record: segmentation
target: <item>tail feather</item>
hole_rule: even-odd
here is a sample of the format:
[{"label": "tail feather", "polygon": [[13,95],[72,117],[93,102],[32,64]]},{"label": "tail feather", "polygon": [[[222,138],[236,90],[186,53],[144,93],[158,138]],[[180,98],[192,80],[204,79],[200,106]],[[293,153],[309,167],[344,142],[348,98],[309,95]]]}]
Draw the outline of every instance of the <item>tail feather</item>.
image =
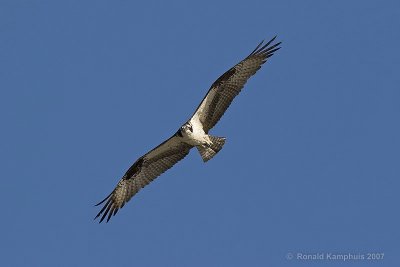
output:
[{"label": "tail feather", "polygon": [[206,162],[215,156],[222,148],[225,143],[225,137],[218,137],[209,135],[209,137],[212,142],[211,146],[209,147],[201,146],[197,146],[197,148],[204,162]]}]

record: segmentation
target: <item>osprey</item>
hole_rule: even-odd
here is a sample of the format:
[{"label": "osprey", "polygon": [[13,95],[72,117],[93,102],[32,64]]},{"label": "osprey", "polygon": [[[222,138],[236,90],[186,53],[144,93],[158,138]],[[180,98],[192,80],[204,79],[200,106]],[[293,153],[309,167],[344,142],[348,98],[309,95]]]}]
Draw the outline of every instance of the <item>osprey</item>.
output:
[{"label": "osprey", "polygon": [[216,125],[235,97],[241,90],[249,78],[254,75],[274,52],[280,49],[281,42],[272,44],[276,36],[263,46],[263,41],[243,60],[227,71],[214,82],[206,95],[190,119],[180,127],[174,135],[149,152],[139,158],[126,172],[118,183],[116,187],[106,198],[95,206],[105,203],[95,219],[101,216],[100,223],[107,217],[107,222],[141,189],[185,157],[193,147],[197,148],[204,162],[206,162],[215,156],[222,148],[225,142],[225,138],[209,135],[209,131]]}]

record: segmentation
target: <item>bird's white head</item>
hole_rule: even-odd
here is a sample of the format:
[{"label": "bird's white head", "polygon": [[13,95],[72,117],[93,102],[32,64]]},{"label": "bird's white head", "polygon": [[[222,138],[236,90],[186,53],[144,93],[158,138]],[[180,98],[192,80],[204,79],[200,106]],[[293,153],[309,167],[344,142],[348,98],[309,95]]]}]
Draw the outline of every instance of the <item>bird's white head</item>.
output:
[{"label": "bird's white head", "polygon": [[181,126],[181,131],[184,133],[190,133],[188,132],[192,133],[193,132],[193,128],[190,122],[189,122],[185,123],[185,124]]}]

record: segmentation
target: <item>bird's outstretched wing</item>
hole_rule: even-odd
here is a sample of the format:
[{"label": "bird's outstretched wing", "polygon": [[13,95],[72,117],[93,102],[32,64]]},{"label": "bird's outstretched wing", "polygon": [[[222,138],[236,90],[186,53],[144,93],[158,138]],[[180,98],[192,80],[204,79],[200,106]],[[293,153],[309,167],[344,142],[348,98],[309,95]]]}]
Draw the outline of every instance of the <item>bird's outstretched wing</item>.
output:
[{"label": "bird's outstretched wing", "polygon": [[123,207],[140,189],[144,187],[179,161],[183,159],[189,152],[192,147],[184,142],[181,142],[181,138],[175,135],[170,138],[137,160],[128,170],[119,182],[114,190],[106,198],[96,205],[97,206],[105,202],[103,207],[94,219],[96,219],[101,216],[100,223],[107,217],[107,223],[111,217],[117,213],[119,209]]},{"label": "bird's outstretched wing", "polygon": [[274,52],[280,49],[280,43],[272,44],[276,37],[276,36],[263,46],[263,41],[258,45],[249,56],[227,71],[214,82],[192,117],[198,116],[206,133],[216,125],[235,97],[241,90],[249,78],[254,75]]}]

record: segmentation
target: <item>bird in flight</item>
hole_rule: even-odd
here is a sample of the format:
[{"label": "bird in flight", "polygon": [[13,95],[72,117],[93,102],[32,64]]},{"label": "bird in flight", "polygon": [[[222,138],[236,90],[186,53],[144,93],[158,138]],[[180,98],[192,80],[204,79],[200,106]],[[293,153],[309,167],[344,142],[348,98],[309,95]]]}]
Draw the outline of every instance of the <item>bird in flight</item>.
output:
[{"label": "bird in flight", "polygon": [[105,203],[95,219],[100,218],[99,224],[107,217],[107,222],[141,189],[185,157],[193,147],[197,148],[204,162],[206,162],[215,156],[222,148],[225,142],[225,138],[209,135],[209,131],[215,126],[234,99],[239,93],[249,78],[257,72],[261,67],[280,47],[281,42],[274,44],[276,36],[264,45],[264,40],[243,60],[231,68],[216,80],[211,86],[208,92],[190,119],[180,127],[174,135],[138,159],[125,173],[115,188],[106,198],[95,206]]}]

